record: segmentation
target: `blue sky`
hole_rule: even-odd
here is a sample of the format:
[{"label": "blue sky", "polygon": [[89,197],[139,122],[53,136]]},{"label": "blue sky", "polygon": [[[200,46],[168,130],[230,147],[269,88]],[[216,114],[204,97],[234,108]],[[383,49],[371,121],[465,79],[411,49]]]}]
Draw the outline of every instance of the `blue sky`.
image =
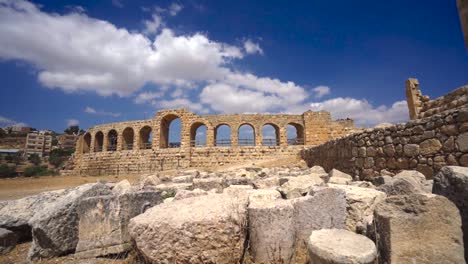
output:
[{"label": "blue sky", "polygon": [[78,124],[84,128],[103,123],[149,118],[159,109],[185,107],[199,114],[216,113],[247,113],[278,112],[301,113],[309,109],[331,111],[334,118],[352,117],[360,126],[369,126],[384,122],[402,122],[408,119],[404,91],[404,81],[411,76],[419,79],[423,93],[435,98],[468,83],[468,55],[464,45],[455,1],[440,0],[426,1],[422,4],[418,1],[338,1],[135,1],[125,0],[77,1],[36,1],[32,2],[0,0],[0,77],[2,81],[0,103],[0,126],[25,123],[34,127],[61,131],[69,124]]}]

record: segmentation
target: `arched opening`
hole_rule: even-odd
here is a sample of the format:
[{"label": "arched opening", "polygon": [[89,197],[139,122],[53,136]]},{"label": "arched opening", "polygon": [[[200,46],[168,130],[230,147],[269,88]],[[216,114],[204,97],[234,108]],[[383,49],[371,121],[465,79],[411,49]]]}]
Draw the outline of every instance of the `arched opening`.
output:
[{"label": "arched opening", "polygon": [[217,126],[214,131],[214,135],[215,139],[214,138],[215,144],[215,146],[231,146],[231,129],[229,125],[223,124]]},{"label": "arched opening", "polygon": [[115,151],[117,148],[118,138],[118,134],[116,130],[113,129],[108,132],[108,138],[107,151]]},{"label": "arched opening", "polygon": [[140,131],[140,149],[151,149],[152,147],[152,130],[150,126],[144,126]]},{"label": "arched opening", "polygon": [[181,127],[182,125],[181,120],[178,116],[173,114],[169,114],[161,119],[160,140],[160,148],[176,148],[181,146]]},{"label": "arched opening", "polygon": [[238,145],[241,146],[255,146],[255,130],[253,126],[249,124],[244,124],[240,126],[238,132]]},{"label": "arched opening", "polygon": [[287,141],[288,145],[304,145],[304,133],[303,126],[299,124],[295,123],[289,123],[287,127]]},{"label": "arched opening", "polygon": [[102,152],[103,150],[104,134],[100,131],[95,134],[94,151],[95,152]]},{"label": "arched opening", "polygon": [[278,146],[280,142],[280,137],[279,128],[277,125],[273,124],[265,124],[262,128],[262,145],[265,146]]},{"label": "arched opening", "polygon": [[83,149],[82,148],[83,152],[84,153],[88,153],[90,152],[91,140],[91,135],[90,133],[86,133],[83,138],[83,147],[82,145]]},{"label": "arched opening", "polygon": [[200,122],[195,122],[197,123],[192,124],[190,132],[191,147],[202,147],[206,146],[206,129],[207,131],[206,125]]},{"label": "arched opening", "polygon": [[133,149],[134,141],[134,132],[133,128],[129,127],[128,127],[126,128],[125,128],[122,134],[122,149],[125,150],[131,150]]}]

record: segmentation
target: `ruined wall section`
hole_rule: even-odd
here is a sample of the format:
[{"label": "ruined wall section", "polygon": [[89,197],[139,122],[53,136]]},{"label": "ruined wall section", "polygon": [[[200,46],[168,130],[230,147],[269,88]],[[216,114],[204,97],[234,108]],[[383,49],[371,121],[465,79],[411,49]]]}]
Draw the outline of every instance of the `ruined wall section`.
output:
[{"label": "ruined wall section", "polygon": [[315,147],[307,149],[301,152],[302,158],[311,166],[317,165],[322,166],[328,171],[334,168],[353,175],[359,175],[361,179],[367,179],[381,174],[381,170],[396,172],[407,169],[414,169],[420,171],[429,179],[444,166],[451,165],[468,166],[468,107],[463,108],[448,110],[423,119],[413,120],[405,124],[400,124],[385,128],[368,129],[362,132],[327,142]]}]

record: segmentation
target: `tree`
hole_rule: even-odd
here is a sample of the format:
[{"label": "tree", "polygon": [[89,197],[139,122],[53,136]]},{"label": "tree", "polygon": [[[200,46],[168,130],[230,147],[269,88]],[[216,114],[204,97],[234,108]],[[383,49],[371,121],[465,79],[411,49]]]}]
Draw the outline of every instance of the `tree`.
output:
[{"label": "tree", "polygon": [[64,131],[65,133],[70,135],[74,134],[78,134],[80,129],[79,130],[79,126],[75,125],[77,126],[71,126],[65,129]]},{"label": "tree", "polygon": [[51,151],[49,157],[49,163],[56,167],[56,168],[60,166],[64,161],[68,159],[68,157],[75,151],[72,149],[63,149],[59,148]]},{"label": "tree", "polygon": [[29,159],[31,162],[32,163],[37,166],[40,164],[41,164],[41,159],[38,154],[34,153],[33,155],[32,153],[29,157]]},{"label": "tree", "polygon": [[13,177],[17,175],[16,171],[14,166],[9,166],[5,164],[1,164],[3,165],[0,165],[0,178]]},{"label": "tree", "polygon": [[1,128],[0,129],[0,138],[2,138],[6,137],[7,134],[6,131]]},{"label": "tree", "polygon": [[52,140],[51,144],[53,145],[51,146],[57,146],[58,144],[58,140],[55,136]]}]

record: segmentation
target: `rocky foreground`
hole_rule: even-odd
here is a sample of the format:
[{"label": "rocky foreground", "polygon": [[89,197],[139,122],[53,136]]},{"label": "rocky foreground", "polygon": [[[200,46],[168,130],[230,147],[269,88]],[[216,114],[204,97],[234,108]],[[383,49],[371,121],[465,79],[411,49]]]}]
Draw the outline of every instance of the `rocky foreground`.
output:
[{"label": "rocky foreground", "polygon": [[175,176],[143,175],[138,184],[132,186],[128,181],[86,184],[70,189],[47,192],[12,201],[0,202],[0,254],[5,254],[21,242],[32,241],[28,256],[31,261],[73,254],[76,259],[116,258],[130,252],[139,256],[141,261],[151,263],[402,263],[465,263],[462,221],[465,229],[468,225],[468,167],[444,167],[432,182],[416,171],[403,171],[395,175],[382,170],[382,176],[374,178],[372,182],[360,181],[338,170],[325,171],[320,167],[298,166],[269,168],[249,167],[220,172],[209,172],[194,170],[181,171]]}]

